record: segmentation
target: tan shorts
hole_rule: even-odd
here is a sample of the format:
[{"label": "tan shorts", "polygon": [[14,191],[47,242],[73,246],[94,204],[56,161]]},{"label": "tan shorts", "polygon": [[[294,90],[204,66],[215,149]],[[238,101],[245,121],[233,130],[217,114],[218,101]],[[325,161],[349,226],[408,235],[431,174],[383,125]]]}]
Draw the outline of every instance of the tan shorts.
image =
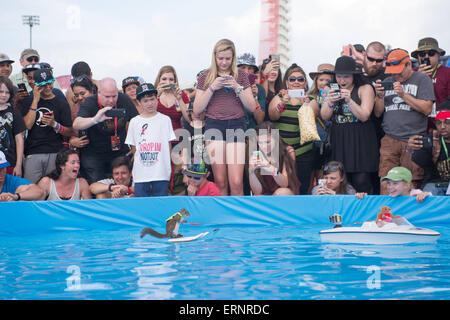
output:
[{"label": "tan shorts", "polygon": [[394,167],[402,166],[410,170],[412,174],[413,181],[422,180],[424,176],[424,170],[412,161],[412,154],[406,151],[407,143],[393,138],[386,135],[381,139],[380,156],[379,173],[379,177],[381,178],[387,175],[388,171]]}]

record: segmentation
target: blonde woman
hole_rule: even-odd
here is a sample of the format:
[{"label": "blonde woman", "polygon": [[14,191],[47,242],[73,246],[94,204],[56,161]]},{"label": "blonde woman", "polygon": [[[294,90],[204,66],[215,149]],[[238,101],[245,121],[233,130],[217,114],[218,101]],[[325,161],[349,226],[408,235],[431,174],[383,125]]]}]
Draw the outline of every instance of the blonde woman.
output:
[{"label": "blonde woman", "polygon": [[224,39],[216,43],[213,52],[211,66],[199,76],[193,110],[195,114],[199,115],[206,110],[205,138],[207,142],[207,148],[210,158],[215,182],[221,191],[221,195],[228,195],[228,187],[231,195],[243,195],[243,175],[245,159],[245,141],[242,134],[242,138],[232,137],[227,139],[227,131],[233,135],[238,130],[246,131],[247,125],[244,108],[251,112],[255,112],[256,106],[247,74],[237,68],[235,47],[232,41]]}]

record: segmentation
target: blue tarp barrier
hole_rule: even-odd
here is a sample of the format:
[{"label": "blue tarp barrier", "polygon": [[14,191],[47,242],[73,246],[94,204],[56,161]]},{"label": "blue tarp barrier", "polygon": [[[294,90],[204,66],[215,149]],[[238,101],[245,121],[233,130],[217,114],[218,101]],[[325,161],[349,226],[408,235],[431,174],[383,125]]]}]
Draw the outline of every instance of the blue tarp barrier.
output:
[{"label": "blue tarp barrier", "polygon": [[42,233],[58,230],[83,230],[133,228],[140,229],[146,226],[164,228],[165,219],[184,207],[192,214],[188,222],[212,225],[268,226],[273,225],[296,225],[329,224],[329,216],[335,213],[342,214],[344,225],[356,222],[374,219],[382,206],[390,206],[394,215],[401,215],[417,226],[443,224],[450,223],[450,197],[428,197],[424,203],[417,203],[414,197],[407,196],[395,198],[384,196],[366,196],[362,201],[353,196],[279,196],[239,197],[174,197],[115,199],[101,200],[14,202],[0,203],[0,234],[27,234]]}]

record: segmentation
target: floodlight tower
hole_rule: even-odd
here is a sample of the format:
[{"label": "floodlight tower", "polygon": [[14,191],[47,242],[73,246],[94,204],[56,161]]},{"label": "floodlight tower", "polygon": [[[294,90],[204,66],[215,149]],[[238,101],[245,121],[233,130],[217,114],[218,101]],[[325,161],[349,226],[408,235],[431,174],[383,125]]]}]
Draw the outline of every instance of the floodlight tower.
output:
[{"label": "floodlight tower", "polygon": [[23,15],[22,17],[23,21],[23,25],[28,25],[30,28],[30,48],[32,48],[32,27],[36,25],[40,25],[40,20],[39,16],[35,15]]}]

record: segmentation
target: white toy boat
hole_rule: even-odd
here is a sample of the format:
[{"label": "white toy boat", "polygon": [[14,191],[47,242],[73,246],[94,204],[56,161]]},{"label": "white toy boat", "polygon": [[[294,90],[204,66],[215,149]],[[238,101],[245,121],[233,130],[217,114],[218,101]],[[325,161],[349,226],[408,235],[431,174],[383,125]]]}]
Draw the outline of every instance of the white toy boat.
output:
[{"label": "white toy boat", "polygon": [[381,227],[377,225],[375,220],[365,222],[359,227],[340,227],[339,225],[332,229],[324,230],[320,231],[321,241],[333,243],[347,243],[370,244],[395,244],[418,243],[433,243],[440,237],[440,233],[430,229],[422,228],[417,228],[404,218],[394,219]]}]

